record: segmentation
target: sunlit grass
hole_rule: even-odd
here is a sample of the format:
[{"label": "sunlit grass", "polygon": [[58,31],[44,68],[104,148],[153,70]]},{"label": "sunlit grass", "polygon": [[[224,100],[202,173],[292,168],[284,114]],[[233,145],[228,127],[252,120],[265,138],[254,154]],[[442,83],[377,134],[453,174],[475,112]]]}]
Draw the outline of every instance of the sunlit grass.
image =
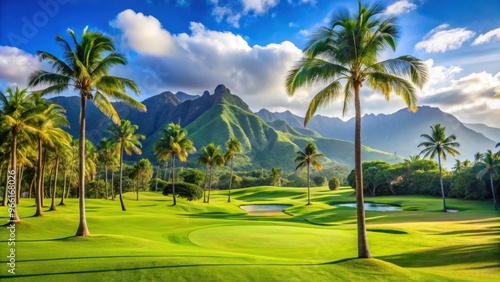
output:
[{"label": "sunlit grass", "polygon": [[[231,203],[227,203],[227,191],[213,191],[209,204],[179,200],[177,206],[172,206],[171,198],[152,192],[141,193],[137,202],[133,193],[124,194],[128,211],[121,212],[119,201],[87,199],[87,216],[91,238],[74,237],[78,223],[78,203],[76,199],[69,199],[66,206],[59,206],[57,211],[50,212],[45,208],[45,217],[31,217],[35,210],[32,199],[22,199],[19,212],[24,223],[16,227],[16,276],[7,273],[7,229],[0,229],[0,268],[1,278],[35,281],[150,281],[154,280],[187,281],[377,281],[456,281],[462,280],[493,281],[499,274],[500,247],[500,212],[494,211],[490,203],[449,199],[449,207],[461,211],[457,213],[441,213],[441,199],[437,197],[417,196],[398,196],[366,198],[366,201],[399,205],[404,209],[398,212],[366,212],[369,243],[374,260],[358,260],[355,209],[346,207],[333,207],[330,203],[353,202],[352,189],[346,188],[333,192],[324,187],[312,189],[312,205],[306,205],[306,188],[255,187],[233,190]],[[290,216],[249,216],[238,206],[247,204],[285,204],[290,206],[283,211]],[[1,220],[7,222],[7,209],[1,209]]]}]

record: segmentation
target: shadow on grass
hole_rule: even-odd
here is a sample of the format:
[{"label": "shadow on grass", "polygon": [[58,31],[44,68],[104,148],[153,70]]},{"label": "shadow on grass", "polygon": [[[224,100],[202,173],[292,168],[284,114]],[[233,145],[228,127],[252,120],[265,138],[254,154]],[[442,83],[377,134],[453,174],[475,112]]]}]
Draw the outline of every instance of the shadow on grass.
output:
[{"label": "shadow on grass", "polygon": [[[105,269],[88,270],[47,273],[21,274],[16,274],[17,279],[18,278],[38,277],[64,275],[73,275],[97,273],[144,270],[163,269],[174,269],[198,267],[209,267],[213,268],[226,267],[230,266],[233,267],[258,266],[290,267],[316,266],[325,265],[332,265],[355,260],[354,258],[348,258],[331,262],[315,264],[317,263],[306,264],[300,263],[295,264],[277,263],[241,263],[227,264],[223,263],[217,264],[218,263],[196,264],[174,265],[161,265],[137,267],[128,267]],[[48,261],[63,260],[96,259],[102,259],[131,258],[129,259],[138,258],[151,258],[155,257],[160,258],[174,258],[180,256],[109,256],[107,257],[88,257],[68,258],[54,259],[32,260],[21,261],[24,262],[33,262]],[[201,257],[214,258],[218,256],[192,256],[195,257]],[[0,275],[0,278],[11,277],[11,276]],[[187,256],[181,256],[183,258]]]},{"label": "shadow on grass", "polygon": [[404,267],[428,267],[454,265],[462,264],[485,263],[490,263],[498,265],[498,261],[500,257],[500,249],[497,243],[490,243],[492,244],[471,245],[449,246],[438,248],[427,249],[415,252],[411,252],[381,257],[378,258],[398,265]]}]

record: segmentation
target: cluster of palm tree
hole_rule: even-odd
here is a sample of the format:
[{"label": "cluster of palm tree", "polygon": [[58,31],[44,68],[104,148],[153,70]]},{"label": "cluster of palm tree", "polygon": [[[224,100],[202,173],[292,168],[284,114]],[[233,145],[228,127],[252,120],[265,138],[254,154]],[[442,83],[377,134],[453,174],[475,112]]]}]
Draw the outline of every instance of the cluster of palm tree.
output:
[{"label": "cluster of palm tree", "polygon": [[[424,157],[428,157],[432,160],[437,154],[438,160],[438,164],[440,172],[440,181],[443,204],[443,211],[447,211],[445,192],[443,185],[442,168],[441,158],[446,162],[446,154],[453,156],[461,154],[454,148],[459,148],[460,144],[456,141],[456,137],[454,134],[446,136],[445,131],[445,127],[438,124],[431,126],[432,134],[424,134],[420,135],[426,140],[418,145],[418,147],[425,147],[420,154],[424,154]],[[483,178],[487,173],[489,175],[490,183],[495,209],[497,208],[493,178],[497,173],[500,168],[500,151],[494,154],[491,150],[487,150],[485,154],[478,152],[474,155],[474,165],[478,165],[481,169],[476,176],[479,179]],[[459,171],[463,169],[469,168],[473,165],[469,160],[461,161],[457,159],[453,168],[455,172]],[[499,142],[496,147],[500,146]]]},{"label": "cluster of palm tree", "polygon": [[[85,180],[96,176],[97,149],[85,138],[86,118],[86,107],[88,100],[92,100],[95,105],[116,124],[120,124],[120,119],[110,100],[122,101],[142,111],[146,110],[144,105],[127,95],[126,90],[139,94],[138,86],[131,80],[110,75],[108,70],[117,65],[126,65],[125,56],[116,52],[111,37],[99,32],[89,31],[85,28],[79,40],[73,30],[68,30],[71,40],[67,41],[61,36],[55,36],[63,49],[63,56],[60,58],[48,52],[38,50],[38,57],[51,63],[53,71],[37,70],[28,77],[28,86],[42,88],[29,94],[27,89],[9,89],[0,95],[2,140],[1,149],[1,167],[15,170],[18,175],[16,185],[18,203],[23,173],[28,169],[33,170],[32,174],[37,176],[31,181],[35,187],[36,211],[35,215],[43,215],[44,185],[45,170],[49,170],[54,172],[54,185],[49,192],[52,196],[51,209],[55,209],[55,198],[59,169],[63,168],[64,180],[61,205],[68,194],[66,179],[69,173],[70,182],[74,170],[78,174],[77,195],[79,199],[80,218],[76,236],[89,236],[85,210]],[[61,127],[67,125],[67,121],[63,114],[64,110],[58,106],[47,102],[42,97],[47,94],[58,94],[76,89],[80,96],[80,131],[76,158],[75,154],[76,148],[69,135]],[[113,171],[114,163],[107,155],[104,159],[106,174],[109,166]],[[16,223],[20,221],[14,206],[11,222]],[[110,144],[101,144],[100,151],[112,150]],[[78,159],[78,168],[73,162]],[[36,152],[28,148],[38,148]]]},{"label": "cluster of palm tree", "polygon": [[[182,128],[179,124],[170,123],[160,132],[161,136],[159,140],[154,145],[154,152],[157,157],[158,161],[165,161],[170,160],[171,164],[172,187],[173,205],[176,205],[175,182],[175,159],[177,158],[182,162],[186,162],[188,155],[197,152],[191,139],[187,136],[188,134],[187,130]],[[197,163],[206,167],[206,180],[203,189],[204,199],[204,203],[209,203],[212,186],[213,166],[222,166],[229,162],[231,171],[230,176],[230,180],[228,192],[228,202],[231,202],[231,193],[233,173],[233,168],[234,158],[237,153],[241,153],[242,149],[240,141],[235,137],[231,137],[226,144],[226,152],[223,154],[220,146],[217,146],[212,142],[201,148],[200,152],[197,159]],[[205,193],[208,185],[208,195]]]}]

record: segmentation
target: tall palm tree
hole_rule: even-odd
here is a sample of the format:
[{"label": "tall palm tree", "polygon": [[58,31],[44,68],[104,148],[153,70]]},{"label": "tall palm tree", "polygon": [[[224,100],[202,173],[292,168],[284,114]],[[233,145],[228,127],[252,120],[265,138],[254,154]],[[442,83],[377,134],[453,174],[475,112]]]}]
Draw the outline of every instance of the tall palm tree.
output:
[{"label": "tall palm tree", "polygon": [[442,176],[442,170],[441,157],[446,162],[446,152],[453,156],[461,154],[454,148],[459,148],[460,144],[455,141],[457,137],[453,134],[449,136],[446,136],[445,131],[445,127],[441,126],[441,124],[437,124],[431,127],[432,132],[431,135],[425,134],[419,136],[423,137],[426,141],[420,143],[417,147],[425,147],[420,154],[424,154],[424,158],[428,157],[433,160],[436,155],[438,156],[438,164],[440,172],[440,181],[443,203],[443,211],[446,212],[447,211],[446,204],[445,195]]},{"label": "tall palm tree", "polygon": [[111,37],[99,32],[89,31],[85,27],[80,42],[72,29],[67,29],[72,39],[73,46],[61,36],[56,36],[56,41],[60,42],[63,48],[63,60],[52,54],[44,51],[38,51],[39,59],[50,61],[55,72],[40,70],[33,72],[28,79],[29,86],[50,85],[44,89],[37,92],[42,95],[52,93],[59,94],[66,90],[75,89],[80,93],[79,172],[79,204],[80,218],[76,236],[90,236],[86,220],[85,205],[85,148],[86,108],[87,100],[93,100],[96,107],[117,124],[121,121],[116,111],[110,102],[109,98],[124,102],[144,112],[147,108],[142,104],[129,96],[125,92],[127,87],[138,95],[139,90],[136,84],[131,80],[124,78],[109,75],[109,70],[116,65],[126,65],[126,60],[123,54],[116,52]]},{"label": "tall palm tree", "polygon": [[228,194],[228,202],[232,201],[231,200],[231,192],[233,176],[233,167],[234,157],[237,153],[241,153],[242,151],[242,147],[240,141],[236,137],[232,137],[227,141],[226,146],[225,160],[226,162],[230,160],[231,163],[230,168],[230,176]]},{"label": "tall palm tree", "polygon": [[482,169],[477,175],[478,179],[482,178],[486,173],[488,173],[490,178],[490,183],[495,209],[496,210],[498,209],[495,195],[495,191],[493,179],[493,175],[496,175],[497,173],[498,168],[500,168],[500,156],[498,153],[494,153],[490,150],[489,150],[482,156],[484,157],[480,160],[479,164]]},{"label": "tall palm tree", "polygon": [[355,109],[355,143],[354,147],[358,233],[358,258],[371,258],[368,246],[365,223],[362,175],[361,134],[361,114],[360,91],[364,82],[368,83],[373,90],[383,93],[386,99],[390,99],[392,93],[402,97],[410,109],[416,110],[417,92],[414,85],[422,88],[426,82],[428,77],[426,66],[424,62],[411,56],[403,56],[378,62],[378,57],[389,47],[395,50],[396,40],[399,35],[399,28],[395,23],[396,17],[383,15],[385,9],[379,2],[369,7],[358,2],[358,12],[354,14],[346,10],[339,10],[334,13],[328,26],[319,28],[310,38],[303,52],[303,59],[289,72],[286,83],[287,92],[293,96],[298,88],[316,83],[327,83],[326,87],[319,91],[313,98],[305,115],[304,126],[308,123],[319,107],[327,106],[332,100],[343,97],[343,114],[347,113],[348,105],[354,102]]},{"label": "tall palm tree", "polygon": [[[32,100],[27,93],[27,89],[20,89],[16,87],[15,91],[9,87],[6,92],[8,96],[4,95],[4,93],[0,92],[0,101],[1,105],[0,116],[1,118],[0,123],[3,128],[10,133],[12,139],[10,151],[11,153],[10,170],[16,170],[18,165],[17,163],[18,149],[18,139],[21,134],[36,134],[40,132],[36,127],[37,121],[42,117],[38,108],[33,104]],[[10,219],[10,223],[19,223],[20,219],[17,213],[17,202],[13,202],[12,211]],[[20,178],[15,182],[16,194],[19,188]]]},{"label": "tall palm tree", "polygon": [[[224,156],[221,152],[221,146],[216,146],[213,142],[201,148],[200,152],[197,159],[198,164],[203,164],[209,168],[209,182],[208,186],[209,188],[208,197],[206,202],[209,203],[210,199],[210,195],[212,183],[213,171],[213,166],[215,165],[219,166],[223,166],[225,162]],[[205,194],[205,188],[204,190],[204,196]]]},{"label": "tall palm tree", "polygon": [[311,143],[307,143],[304,151],[297,151],[296,153],[298,156],[294,159],[294,163],[299,162],[295,170],[301,170],[305,167],[307,167],[307,173],[308,195],[308,201],[307,205],[311,205],[310,196],[310,170],[311,164],[316,171],[320,171],[322,169],[322,165],[317,160],[324,157],[322,153],[317,153],[317,148],[315,144]]},{"label": "tall palm tree", "polygon": [[186,162],[188,155],[196,152],[196,150],[191,139],[187,137],[188,131],[182,128],[181,128],[180,124],[169,123],[160,133],[161,137],[154,145],[154,154],[157,155],[158,160],[165,160],[171,158],[172,185],[173,199],[173,205],[176,206],[175,181],[175,156],[182,162]]},{"label": "tall palm tree", "polygon": [[122,211],[127,211],[123,199],[123,182],[122,184],[123,176],[123,151],[128,155],[132,155],[133,152],[141,156],[142,152],[141,147],[142,146],[141,141],[145,139],[145,136],[141,134],[137,134],[134,132],[138,129],[138,125],[132,125],[129,120],[122,120],[120,125],[112,124],[110,130],[107,132],[111,134],[111,139],[116,149],[119,153],[120,158],[120,162],[119,191],[119,195]]}]

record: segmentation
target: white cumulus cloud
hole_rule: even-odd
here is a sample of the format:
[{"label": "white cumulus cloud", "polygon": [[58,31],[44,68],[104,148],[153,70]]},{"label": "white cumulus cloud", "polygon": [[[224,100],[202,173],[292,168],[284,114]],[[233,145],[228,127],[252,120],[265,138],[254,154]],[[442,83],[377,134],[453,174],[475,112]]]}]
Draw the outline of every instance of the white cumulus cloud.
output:
[{"label": "white cumulus cloud", "polygon": [[400,0],[390,5],[386,8],[385,14],[394,15],[398,15],[406,13],[408,13],[413,10],[417,9],[417,5],[407,0]]},{"label": "white cumulus cloud", "polygon": [[254,12],[257,15],[261,15],[267,13],[268,10],[276,6],[279,2],[279,0],[242,0],[243,9],[244,13]]},{"label": "white cumulus cloud", "polygon": [[28,76],[34,71],[40,69],[42,64],[39,61],[36,56],[28,53],[22,50],[15,47],[4,46],[0,46],[0,82],[5,81],[7,87],[15,86],[26,87],[27,85]]},{"label": "white cumulus cloud", "polygon": [[122,39],[123,43],[129,46],[139,52],[155,56],[171,55],[175,48],[174,42],[169,32],[162,28],[161,24],[154,16],[146,16],[141,13],[137,13],[129,9],[120,13],[115,20],[111,22],[111,26],[119,29],[123,31],[123,35]]},{"label": "white cumulus cloud", "polygon": [[474,46],[484,44],[493,41],[500,41],[500,28],[496,28],[496,29],[490,31],[484,34],[479,35],[474,41],[472,44]]},{"label": "white cumulus cloud", "polygon": [[449,24],[442,24],[429,32],[424,38],[424,39],[416,44],[416,50],[424,50],[428,53],[441,53],[445,52],[449,50],[454,50],[459,48],[468,40],[472,38],[476,34],[472,31],[468,30],[465,28],[459,28],[449,29]]}]

